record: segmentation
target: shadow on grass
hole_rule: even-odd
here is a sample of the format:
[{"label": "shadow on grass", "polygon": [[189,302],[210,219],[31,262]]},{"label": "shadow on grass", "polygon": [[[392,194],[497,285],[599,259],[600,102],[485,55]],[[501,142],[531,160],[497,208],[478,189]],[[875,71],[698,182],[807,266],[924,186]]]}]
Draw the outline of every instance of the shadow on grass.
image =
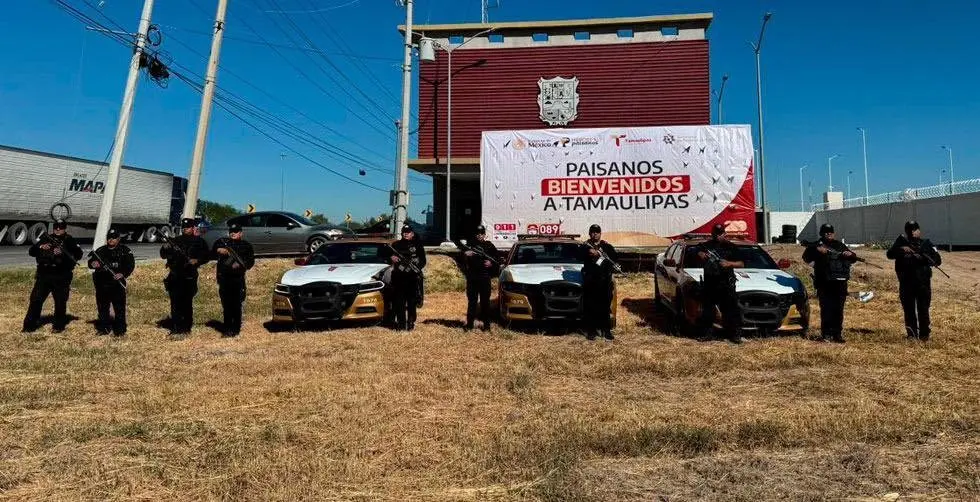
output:
[{"label": "shadow on grass", "polygon": [[220,334],[224,334],[225,328],[224,323],[221,321],[212,319],[207,321],[204,325],[209,328],[210,328]]},{"label": "shadow on grass", "polygon": [[[47,325],[54,325],[54,315],[42,315],[39,319],[37,324],[35,330],[42,328]],[[65,326],[66,328],[71,325],[74,321],[78,321],[80,318],[72,314],[66,314],[66,322]]]},{"label": "shadow on grass", "polygon": [[291,333],[295,334],[304,333],[320,333],[333,332],[340,333],[355,332],[359,329],[377,327],[388,327],[377,321],[353,321],[331,320],[310,320],[297,323],[291,322],[283,322],[268,320],[261,325],[271,334],[278,334]]},{"label": "shadow on grass", "polygon": [[455,319],[427,319],[419,323],[425,325],[436,325],[454,329],[461,329],[465,326],[465,322],[461,320]]}]

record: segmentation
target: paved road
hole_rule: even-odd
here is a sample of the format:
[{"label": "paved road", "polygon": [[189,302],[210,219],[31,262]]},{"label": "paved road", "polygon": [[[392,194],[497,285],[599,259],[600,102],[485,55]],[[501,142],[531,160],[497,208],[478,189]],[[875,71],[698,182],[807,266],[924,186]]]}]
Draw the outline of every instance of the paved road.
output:
[{"label": "paved road", "polygon": [[[16,246],[4,245],[0,247],[0,268],[32,266],[36,263],[34,259],[27,254],[28,246]],[[126,244],[132,249],[137,261],[153,259],[159,259],[159,250],[160,244]],[[91,250],[91,243],[82,242],[81,246],[86,255]]]}]

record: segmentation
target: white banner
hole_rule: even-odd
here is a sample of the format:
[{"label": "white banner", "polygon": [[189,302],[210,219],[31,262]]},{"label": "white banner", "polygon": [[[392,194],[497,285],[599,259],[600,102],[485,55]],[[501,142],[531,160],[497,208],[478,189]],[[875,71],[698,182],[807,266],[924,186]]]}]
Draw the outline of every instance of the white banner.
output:
[{"label": "white banner", "polygon": [[753,149],[750,126],[690,126],[637,128],[567,129],[483,132],[481,149],[482,217],[495,243],[503,245],[516,240],[518,234],[587,234],[590,224],[602,225],[604,239],[618,245],[651,246],[665,245],[666,238],[705,229],[718,222],[724,223],[730,232],[748,234],[754,238],[754,190],[752,180]]}]

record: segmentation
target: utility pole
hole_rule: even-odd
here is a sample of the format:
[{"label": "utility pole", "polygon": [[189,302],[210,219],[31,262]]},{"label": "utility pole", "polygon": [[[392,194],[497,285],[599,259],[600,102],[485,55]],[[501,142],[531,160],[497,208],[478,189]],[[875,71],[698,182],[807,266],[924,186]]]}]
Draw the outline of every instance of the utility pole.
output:
[{"label": "utility pole", "polygon": [[948,155],[949,167],[949,177],[950,195],[953,195],[953,189],[954,177],[952,152],[951,148],[945,146],[940,147],[947,151]]},{"label": "utility pole", "polygon": [[[396,152],[395,159],[396,166],[395,167],[395,172],[397,173],[400,168],[401,162],[401,144],[400,140],[401,134],[401,124],[400,120],[395,120],[396,138],[400,138],[395,143],[395,148]],[[391,201],[392,207],[392,213],[389,219],[389,226],[390,232],[393,236],[400,230],[395,227],[396,212],[394,200]],[[396,174],[392,193],[393,195],[397,190],[398,179]]]},{"label": "utility pole", "polygon": [[286,154],[283,151],[280,155],[281,162],[280,166],[281,170],[281,211],[284,211],[285,187],[285,182],[284,171]]},{"label": "utility pole", "polygon": [[218,0],[218,4],[211,50],[203,91],[200,115],[188,184],[188,189],[185,201],[184,212],[184,218],[194,218],[198,200],[205,149],[213,100],[221,46],[225,26],[225,15],[227,7],[227,0]]},{"label": "utility pole", "polygon": [[761,208],[763,212],[763,243],[769,243],[770,239],[769,232],[769,213],[766,201],[766,182],[764,166],[764,138],[763,115],[763,106],[761,84],[761,62],[760,55],[764,32],[767,24],[773,14],[767,12],[764,16],[762,25],[757,43],[751,44],[754,51],[756,62],[757,90],[759,142],[759,171],[761,202]]},{"label": "utility pole", "polygon": [[131,60],[112,153],[107,175],[107,180],[93,243],[93,250],[105,244],[105,237],[111,226],[113,205],[120,171],[127,142],[131,116],[134,103],[141,62],[147,41],[147,34],[149,29],[154,0],[145,0],[136,37],[134,53]]},{"label": "utility pole", "polygon": [[399,165],[396,173],[397,179],[395,194],[395,229],[397,233],[407,219],[408,193],[408,169],[409,133],[411,97],[412,51],[413,8],[414,0],[401,0],[406,8],[406,17],[404,47],[403,76],[403,95],[401,127],[399,142],[400,146]]},{"label": "utility pole", "polygon": [[828,192],[833,192],[832,177],[832,161],[840,156],[839,154],[836,154],[828,158]]}]

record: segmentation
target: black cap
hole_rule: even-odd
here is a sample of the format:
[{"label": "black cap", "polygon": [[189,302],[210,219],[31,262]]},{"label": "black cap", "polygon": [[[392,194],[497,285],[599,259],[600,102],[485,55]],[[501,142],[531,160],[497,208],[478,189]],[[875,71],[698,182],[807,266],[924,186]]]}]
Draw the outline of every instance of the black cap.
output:
[{"label": "black cap", "polygon": [[725,233],[725,228],[724,224],[720,223],[718,223],[714,225],[713,226],[711,230],[711,234],[714,238],[715,237],[722,235]]},{"label": "black cap", "polygon": [[54,221],[53,228],[56,229],[66,229],[67,227],[67,223],[65,220],[61,219],[57,219]]},{"label": "black cap", "polygon": [[230,225],[228,229],[229,233],[237,233],[242,232],[242,228],[240,224],[235,223]]},{"label": "black cap", "polygon": [[476,227],[475,234],[478,235],[485,235],[486,233],[486,227],[481,224]]},{"label": "black cap", "polygon": [[829,233],[834,233],[835,231],[834,226],[828,223],[824,223],[826,224],[821,225],[819,232],[820,235],[822,236]]},{"label": "black cap", "polygon": [[110,229],[107,233],[106,239],[116,239],[120,238],[120,234],[118,230],[114,229]]},{"label": "black cap", "polygon": [[601,227],[597,224],[592,224],[589,229],[589,233],[600,233],[602,232]]},{"label": "black cap", "polygon": [[913,220],[905,222],[904,228],[906,233],[910,235],[916,230],[920,229],[919,223]]},{"label": "black cap", "polygon": [[414,232],[413,228],[408,224],[404,224],[402,228],[401,229],[401,233],[403,233]]},{"label": "black cap", "polygon": [[192,228],[196,226],[196,222],[195,219],[191,218],[183,218],[181,221],[181,228],[184,229],[188,228]]}]

